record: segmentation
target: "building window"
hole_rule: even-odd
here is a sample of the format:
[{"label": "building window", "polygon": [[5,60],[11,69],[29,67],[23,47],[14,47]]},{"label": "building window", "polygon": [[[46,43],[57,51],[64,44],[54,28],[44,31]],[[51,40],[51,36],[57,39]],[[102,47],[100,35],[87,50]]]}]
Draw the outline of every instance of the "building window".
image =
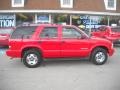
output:
[{"label": "building window", "polygon": [[61,4],[61,8],[73,8],[73,0],[60,0]]},{"label": "building window", "polygon": [[113,8],[114,8],[114,0],[108,0],[108,7]]},{"label": "building window", "polygon": [[69,25],[70,23],[70,15],[66,14],[54,14],[53,16],[52,14],[53,22],[54,23],[60,24],[67,25],[65,24]]},{"label": "building window", "polygon": [[35,22],[38,23],[51,23],[51,15],[49,14],[36,14],[35,18],[36,18]]},{"label": "building window", "polygon": [[24,24],[31,23],[35,22],[35,14],[33,13],[17,13],[16,16],[16,25]]},{"label": "building window", "polygon": [[97,16],[93,15],[95,16],[89,15],[72,15],[72,25],[78,26],[79,28],[84,29],[84,28],[88,29],[92,28],[90,29],[95,29],[103,25],[108,25],[108,20],[107,16],[99,16],[95,15]]},{"label": "building window", "polygon": [[26,0],[12,0],[12,7],[24,7],[24,1]]},{"label": "building window", "polygon": [[104,0],[105,6],[107,11],[108,10],[116,10],[116,0]]}]

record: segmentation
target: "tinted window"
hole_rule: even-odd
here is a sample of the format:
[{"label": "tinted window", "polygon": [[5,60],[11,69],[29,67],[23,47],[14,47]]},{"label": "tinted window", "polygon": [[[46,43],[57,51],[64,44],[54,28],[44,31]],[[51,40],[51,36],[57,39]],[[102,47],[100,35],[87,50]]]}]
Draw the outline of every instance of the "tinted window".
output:
[{"label": "tinted window", "polygon": [[107,27],[103,26],[102,26],[98,28],[99,31],[103,31],[103,32],[107,30]]},{"label": "tinted window", "polygon": [[41,38],[49,38],[47,37],[52,38],[59,36],[58,35],[57,31],[57,27],[45,27],[42,31],[40,35]]},{"label": "tinted window", "polygon": [[111,28],[113,32],[120,32],[120,27],[115,27],[117,28]]},{"label": "tinted window", "polygon": [[81,37],[81,33],[80,32],[73,28],[65,28],[67,27],[63,28],[62,32],[63,38],[74,38]]},{"label": "tinted window", "polygon": [[20,27],[16,28],[16,30],[12,33],[11,37],[12,39],[16,39],[23,38],[27,36],[31,36],[35,31],[36,27],[32,27],[34,26],[30,27]]}]

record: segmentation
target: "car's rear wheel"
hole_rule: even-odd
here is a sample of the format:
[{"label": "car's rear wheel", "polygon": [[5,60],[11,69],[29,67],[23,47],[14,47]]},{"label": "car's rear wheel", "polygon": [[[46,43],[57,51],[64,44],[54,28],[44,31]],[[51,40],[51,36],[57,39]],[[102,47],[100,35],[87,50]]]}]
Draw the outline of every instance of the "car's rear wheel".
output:
[{"label": "car's rear wheel", "polygon": [[106,62],[108,57],[107,52],[105,49],[101,48],[97,48],[92,52],[90,60],[95,64],[97,65],[101,65],[105,63]]},{"label": "car's rear wheel", "polygon": [[39,66],[41,64],[42,60],[42,58],[39,52],[38,51],[34,49],[32,49],[25,51],[25,52],[23,56],[23,61],[24,65],[30,68],[34,68]]}]

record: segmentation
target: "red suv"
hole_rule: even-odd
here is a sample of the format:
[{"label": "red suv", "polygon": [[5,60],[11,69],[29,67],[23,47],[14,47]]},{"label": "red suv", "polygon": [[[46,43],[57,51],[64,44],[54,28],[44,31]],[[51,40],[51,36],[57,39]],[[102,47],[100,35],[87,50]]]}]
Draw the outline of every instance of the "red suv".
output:
[{"label": "red suv", "polygon": [[13,28],[0,28],[0,46],[8,46],[8,40],[10,35],[13,30]]},{"label": "red suv", "polygon": [[109,40],[97,38],[90,37],[83,32],[83,31],[78,28],[74,26],[65,25],[47,24],[43,24],[37,25],[31,24],[27,26],[23,26],[16,28],[16,29],[12,34],[9,41],[9,50],[6,51],[7,55],[13,58],[21,58],[21,59],[26,66],[31,68],[36,67],[45,59],[48,59],[53,58],[51,59],[58,58],[86,58],[86,57],[95,64],[97,65],[101,65],[105,63],[107,61],[108,55],[111,56],[112,56],[114,51],[113,46],[113,45]]},{"label": "red suv", "polygon": [[99,27],[96,31],[92,32],[92,36],[94,36],[98,37],[105,38],[111,41],[115,44],[120,44],[120,27],[114,27],[106,26],[103,26]]}]

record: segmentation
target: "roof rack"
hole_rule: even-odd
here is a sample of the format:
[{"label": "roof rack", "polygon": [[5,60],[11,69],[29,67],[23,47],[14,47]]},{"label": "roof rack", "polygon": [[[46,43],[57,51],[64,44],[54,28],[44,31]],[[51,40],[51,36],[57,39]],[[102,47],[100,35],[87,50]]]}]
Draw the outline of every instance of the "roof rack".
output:
[{"label": "roof rack", "polygon": [[17,26],[18,27],[24,26],[22,27],[27,26],[34,26],[45,25],[49,25],[47,26],[52,25],[54,26],[55,24],[55,26],[58,25],[64,25],[68,26],[66,24],[54,23],[39,23],[27,22],[23,22],[23,23]]}]

